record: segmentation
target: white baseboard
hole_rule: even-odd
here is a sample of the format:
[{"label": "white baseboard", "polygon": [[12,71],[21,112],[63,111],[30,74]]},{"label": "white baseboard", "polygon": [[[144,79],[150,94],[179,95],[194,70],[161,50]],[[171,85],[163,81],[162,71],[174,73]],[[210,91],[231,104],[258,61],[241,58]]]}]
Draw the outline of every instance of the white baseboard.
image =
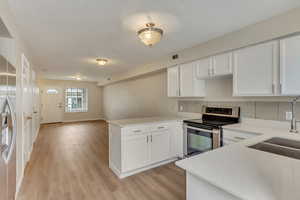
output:
[{"label": "white baseboard", "polygon": [[104,120],[103,118],[91,118],[89,119],[83,119],[69,120],[65,120],[62,122],[80,122],[91,121]]},{"label": "white baseboard", "polygon": [[[83,119],[69,120],[64,120],[60,122],[52,122],[55,123],[61,123],[76,122],[80,122],[91,121],[104,120],[105,122],[105,119],[103,118],[91,118],[89,119]],[[51,124],[51,122],[41,122],[41,124]]]},{"label": "white baseboard", "polygon": [[17,183],[16,188],[15,200],[17,200],[18,196],[19,193],[21,188],[24,176],[24,169],[23,171],[20,178],[19,179]]},{"label": "white baseboard", "polygon": [[110,164],[109,166],[112,171],[118,176],[118,178],[122,179],[135,174],[151,169],[156,167],[170,163],[175,161],[179,159],[177,158],[173,158],[160,162],[156,163],[142,168],[124,173],[120,173],[120,171],[116,168]]},{"label": "white baseboard", "polygon": [[39,133],[40,127],[39,125],[35,134],[35,137],[32,143],[29,154],[28,159],[25,164],[24,167],[24,169],[22,169],[22,172],[20,177],[18,181],[16,186],[16,190],[15,199],[17,200],[17,198],[21,188],[23,180],[26,167],[31,158],[31,156],[34,146],[34,144],[36,141]]}]

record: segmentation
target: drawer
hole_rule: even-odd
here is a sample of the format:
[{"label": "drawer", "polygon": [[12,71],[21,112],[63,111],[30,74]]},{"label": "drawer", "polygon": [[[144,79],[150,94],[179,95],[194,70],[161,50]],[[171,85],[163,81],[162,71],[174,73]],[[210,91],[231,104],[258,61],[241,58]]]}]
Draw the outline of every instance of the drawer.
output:
[{"label": "drawer", "polygon": [[255,133],[243,132],[227,130],[223,130],[223,138],[226,139],[233,141],[241,141],[247,139],[252,138],[259,135],[260,134]]},{"label": "drawer", "polygon": [[147,127],[143,126],[136,126],[134,127],[127,127],[122,129],[122,134],[124,134],[126,136],[136,135],[145,134],[147,131]]},{"label": "drawer", "polygon": [[164,123],[162,124],[156,124],[148,127],[150,128],[148,130],[152,132],[153,131],[159,131],[168,130],[169,128],[169,124]]}]

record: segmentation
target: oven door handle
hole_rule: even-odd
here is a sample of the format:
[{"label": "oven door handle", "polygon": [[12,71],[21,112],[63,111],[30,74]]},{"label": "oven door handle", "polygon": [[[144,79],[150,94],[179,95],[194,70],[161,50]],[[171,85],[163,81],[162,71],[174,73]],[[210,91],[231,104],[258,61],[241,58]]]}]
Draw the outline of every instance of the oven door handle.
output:
[{"label": "oven door handle", "polygon": [[186,126],[187,129],[189,129],[201,131],[209,133],[213,133],[213,131],[211,130],[204,129],[192,127],[190,126]]}]

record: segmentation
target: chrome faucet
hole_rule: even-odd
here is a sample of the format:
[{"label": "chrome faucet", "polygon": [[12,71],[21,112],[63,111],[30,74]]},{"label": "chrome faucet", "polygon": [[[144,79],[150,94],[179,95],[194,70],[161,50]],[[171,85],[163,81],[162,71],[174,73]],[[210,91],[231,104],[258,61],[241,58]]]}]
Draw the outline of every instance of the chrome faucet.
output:
[{"label": "chrome faucet", "polygon": [[300,99],[300,95],[299,97],[294,98],[291,103],[292,107],[292,117],[290,131],[292,133],[298,133],[297,126],[297,122],[295,114],[296,110],[295,112],[297,100]]}]

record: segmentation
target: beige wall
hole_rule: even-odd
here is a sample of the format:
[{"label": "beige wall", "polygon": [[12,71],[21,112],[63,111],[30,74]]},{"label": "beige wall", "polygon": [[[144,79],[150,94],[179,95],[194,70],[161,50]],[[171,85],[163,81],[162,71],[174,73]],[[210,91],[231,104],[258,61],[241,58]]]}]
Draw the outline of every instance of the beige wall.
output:
[{"label": "beige wall", "polygon": [[177,100],[169,98],[167,98],[167,75],[166,71],[151,74],[134,79],[121,82],[107,86],[103,88],[103,106],[106,119],[114,119],[133,118],[140,117],[163,116],[174,115],[177,111]]},{"label": "beige wall", "polygon": [[[124,73],[119,74],[112,76],[110,80],[99,82],[100,85],[110,84],[110,83],[138,76],[144,74],[156,71],[174,65],[202,58],[219,53],[243,47],[248,45],[257,43],[268,40],[288,35],[293,33],[300,32],[300,8],[296,8],[286,13],[258,23],[246,27],[242,29],[225,35],[201,44],[194,47],[175,52],[168,55],[164,55],[159,59],[155,60],[151,63],[148,63],[142,66],[137,67]],[[175,53],[179,55],[179,59],[175,60],[172,60],[172,57]]]},{"label": "beige wall", "polygon": [[[248,26],[242,29],[225,35],[188,49],[183,50],[175,53],[179,53],[179,59],[173,61],[170,54],[145,65],[137,67],[122,74],[112,76],[110,81],[99,83],[99,85],[106,85],[103,92],[104,96],[103,102],[105,110],[105,114],[107,118],[116,119],[131,117],[151,116],[162,114],[175,114],[178,109],[173,108],[176,104],[176,100],[167,98],[166,87],[166,72],[153,75],[144,75],[156,71],[160,71],[170,66],[202,58],[219,53],[224,52],[265,41],[297,33],[300,33],[300,7],[279,16]],[[204,101],[206,102],[242,102],[246,116],[253,116],[256,107],[252,106],[256,101],[263,102],[277,102],[275,101],[285,102],[290,99],[284,97],[268,98],[260,98],[232,97],[232,78],[221,80],[208,80],[206,85],[207,95],[205,98],[198,98],[199,104]],[[198,106],[193,107],[194,102],[186,104],[188,112],[193,112]],[[273,108],[279,109],[287,107],[285,103],[279,103]],[[282,120],[282,112],[276,114],[276,119]],[[126,80],[135,77],[135,80],[125,81]],[[270,115],[263,117],[269,119]],[[160,100],[161,98],[161,104],[158,106]],[[152,106],[150,102],[154,102]]]},{"label": "beige wall", "polygon": [[[90,82],[78,81],[74,81],[52,80],[47,80],[43,79],[38,81],[38,85],[42,92],[43,88],[55,87],[53,88],[58,87],[63,89],[63,91],[67,88],[87,88],[88,90],[88,112],[72,113],[63,113],[63,121],[67,122],[68,121],[73,121],[90,120],[103,118],[102,113],[102,88],[97,86],[96,83]],[[42,100],[40,104],[43,104]]]}]

